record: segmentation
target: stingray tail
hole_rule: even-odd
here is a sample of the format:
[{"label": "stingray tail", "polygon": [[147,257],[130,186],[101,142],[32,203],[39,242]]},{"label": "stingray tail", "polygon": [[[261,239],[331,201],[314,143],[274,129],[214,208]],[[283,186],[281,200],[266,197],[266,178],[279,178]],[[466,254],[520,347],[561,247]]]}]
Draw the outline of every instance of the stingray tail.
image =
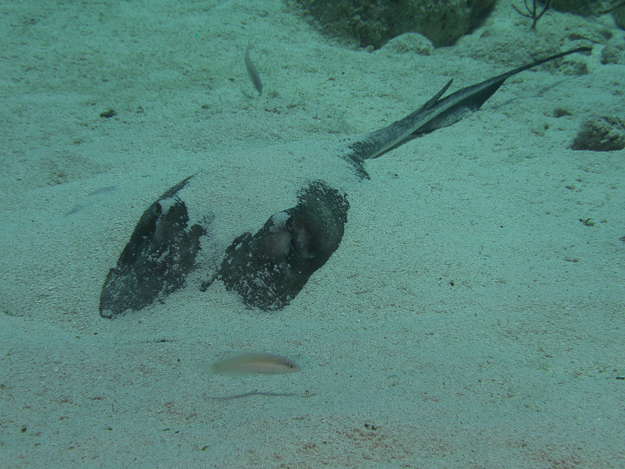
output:
[{"label": "stingray tail", "polygon": [[439,128],[451,125],[482,106],[503,84],[507,78],[526,70],[556,59],[575,53],[592,51],[590,47],[581,47],[549,56],[479,83],[459,90],[440,100],[451,84],[451,80],[432,98],[420,108],[404,118],[386,127],[367,135],[361,140],[352,144],[350,157],[355,160],[361,160],[375,158],[414,135],[429,132]]}]

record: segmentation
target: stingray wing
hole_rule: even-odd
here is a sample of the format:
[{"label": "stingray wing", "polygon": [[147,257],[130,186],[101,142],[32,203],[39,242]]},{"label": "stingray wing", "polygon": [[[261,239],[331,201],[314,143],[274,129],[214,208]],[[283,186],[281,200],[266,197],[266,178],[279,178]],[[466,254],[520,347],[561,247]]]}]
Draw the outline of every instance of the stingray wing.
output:
[{"label": "stingray wing", "polygon": [[167,191],[144,212],[119,258],[116,266],[109,271],[100,295],[100,313],[102,317],[111,318],[123,313],[126,309],[138,310],[171,293],[185,286],[185,278],[194,268],[196,256],[200,250],[200,239],[206,232],[206,228],[197,224],[189,226],[189,217],[185,203],[177,197],[177,193],[193,178],[189,177]]}]

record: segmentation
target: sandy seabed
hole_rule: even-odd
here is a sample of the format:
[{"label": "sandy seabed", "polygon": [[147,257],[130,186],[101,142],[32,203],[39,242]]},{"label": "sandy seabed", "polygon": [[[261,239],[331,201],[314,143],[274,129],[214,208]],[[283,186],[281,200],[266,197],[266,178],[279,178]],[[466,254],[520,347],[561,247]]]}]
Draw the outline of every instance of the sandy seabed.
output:
[{"label": "sandy seabed", "polygon": [[[0,64],[1,114],[0,441],[1,467],[299,468],[344,467],[467,468],[625,468],[625,327],[625,172],[625,152],[572,151],[569,147],[583,121],[591,115],[624,115],[625,65],[601,63],[601,51],[609,39],[623,44],[623,33],[606,17],[588,19],[555,12],[545,15],[535,31],[503,1],[479,29],[431,55],[350,48],[324,38],[277,0],[190,2],[14,2],[1,4],[2,58]],[[411,141],[366,165],[371,178],[349,189],[350,210],[342,245],[289,306],[274,314],[248,309],[218,282],[205,293],[187,287],[158,304],[113,320],[99,318],[100,288],[144,210],[167,189],[189,175],[268,145],[332,139],[376,130],[415,110],[453,77],[452,92],[551,53],[590,44],[594,51],[514,76],[477,112],[456,124]],[[252,350],[277,353],[296,359],[303,371],[289,375],[207,378],[197,364]],[[264,83],[263,96],[257,96],[242,60],[249,39],[254,43],[252,54]],[[243,187],[254,172],[247,169],[231,178]],[[99,117],[113,108],[115,117]]]}]

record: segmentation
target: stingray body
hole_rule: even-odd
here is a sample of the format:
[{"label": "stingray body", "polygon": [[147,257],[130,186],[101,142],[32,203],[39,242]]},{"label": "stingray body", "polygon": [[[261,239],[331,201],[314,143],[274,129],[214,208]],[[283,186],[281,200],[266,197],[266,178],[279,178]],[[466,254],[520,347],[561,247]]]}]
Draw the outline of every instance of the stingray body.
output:
[{"label": "stingray body", "polygon": [[282,309],[300,292],[314,272],[323,266],[340,245],[349,210],[348,188],[368,177],[363,161],[376,157],[413,136],[453,124],[469,113],[477,110],[509,77],[527,69],[572,53],[591,50],[582,47],[543,59],[458,91],[442,99],[452,81],[420,108],[403,119],[370,134],[337,142],[308,142],[264,148],[249,154],[235,156],[202,172],[189,177],[167,191],[144,212],[114,268],[110,269],[100,295],[100,315],[111,319],[130,310],[139,310],[183,288],[208,289],[215,281],[222,281],[227,290],[237,293],[245,305],[268,311]]}]

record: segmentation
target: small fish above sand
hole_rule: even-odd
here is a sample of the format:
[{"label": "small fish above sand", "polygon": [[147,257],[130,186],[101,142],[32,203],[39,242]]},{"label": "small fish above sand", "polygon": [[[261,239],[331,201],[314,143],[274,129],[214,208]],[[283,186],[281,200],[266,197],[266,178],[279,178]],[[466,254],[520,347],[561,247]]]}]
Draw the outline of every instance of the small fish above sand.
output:
[{"label": "small fish above sand", "polygon": [[274,354],[268,353],[250,353],[236,356],[216,363],[205,363],[200,366],[200,370],[210,376],[218,375],[235,376],[244,376],[252,374],[281,374],[297,372],[301,370],[300,366],[291,359]]},{"label": "small fish above sand", "polygon": [[248,75],[254,86],[259,93],[261,96],[263,87],[259,73],[256,67],[252,61],[250,55],[250,51],[253,43],[249,42],[245,53],[244,60]]}]

